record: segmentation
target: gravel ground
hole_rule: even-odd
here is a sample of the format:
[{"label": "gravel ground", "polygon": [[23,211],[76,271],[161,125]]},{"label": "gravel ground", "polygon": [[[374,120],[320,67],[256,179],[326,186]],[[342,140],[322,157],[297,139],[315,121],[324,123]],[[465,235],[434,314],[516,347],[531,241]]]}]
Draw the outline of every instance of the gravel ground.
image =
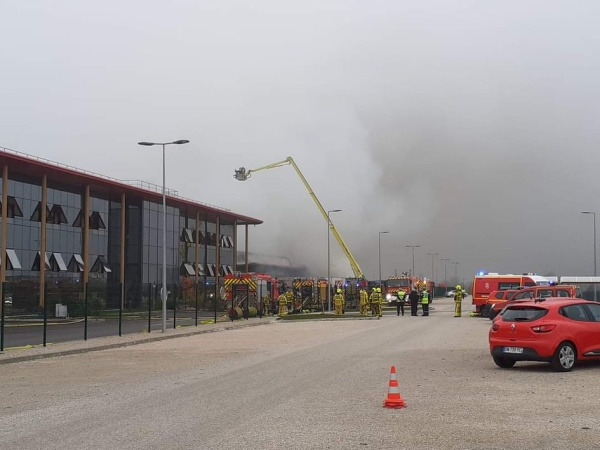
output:
[{"label": "gravel ground", "polygon": [[[514,369],[500,370],[493,363],[487,349],[488,320],[479,318],[453,318],[451,300],[438,300],[430,318],[388,315],[379,320],[348,321],[278,322],[261,326],[193,336],[104,351],[0,366],[0,436],[3,448],[12,449],[350,449],[592,449],[600,446],[600,417],[598,411],[600,363],[578,367],[570,374],[557,374],[546,364],[517,364]],[[406,409],[392,410],[381,407],[386,395],[391,364],[397,367],[401,393],[408,405]]]}]

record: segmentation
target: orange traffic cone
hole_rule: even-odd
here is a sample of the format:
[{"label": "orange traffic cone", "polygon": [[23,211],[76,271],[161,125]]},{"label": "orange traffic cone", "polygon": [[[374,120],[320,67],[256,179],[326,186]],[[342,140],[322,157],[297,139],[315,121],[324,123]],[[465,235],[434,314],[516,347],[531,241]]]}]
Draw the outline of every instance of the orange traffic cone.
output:
[{"label": "orange traffic cone", "polygon": [[388,394],[386,399],[384,402],[384,406],[388,408],[403,408],[407,406],[400,393],[397,378],[395,366],[391,366],[391,370],[389,383]]}]

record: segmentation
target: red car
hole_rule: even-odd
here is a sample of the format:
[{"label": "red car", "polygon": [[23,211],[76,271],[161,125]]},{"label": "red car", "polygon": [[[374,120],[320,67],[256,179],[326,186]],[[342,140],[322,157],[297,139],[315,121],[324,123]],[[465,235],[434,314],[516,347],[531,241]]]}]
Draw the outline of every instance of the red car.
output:
[{"label": "red car", "polygon": [[556,371],[563,372],[571,371],[577,360],[591,360],[600,358],[600,304],[582,299],[552,297],[532,300],[516,300],[505,308],[504,313],[496,318],[489,332],[490,352],[496,365],[502,368],[510,368],[518,361],[539,361],[550,362]]}]

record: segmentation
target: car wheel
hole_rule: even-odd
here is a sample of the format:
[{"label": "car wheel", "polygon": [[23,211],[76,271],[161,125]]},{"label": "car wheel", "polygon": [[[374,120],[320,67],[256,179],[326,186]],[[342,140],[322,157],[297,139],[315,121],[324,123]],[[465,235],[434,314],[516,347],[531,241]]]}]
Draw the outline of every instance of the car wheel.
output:
[{"label": "car wheel", "polygon": [[490,306],[488,305],[486,305],[482,307],[480,311],[482,317],[489,317],[490,310]]},{"label": "car wheel", "polygon": [[500,357],[493,356],[493,359],[496,365],[501,368],[511,368],[515,365],[516,361],[514,360],[509,359]]},{"label": "car wheel", "polygon": [[576,360],[576,351],[574,347],[571,343],[567,342],[562,342],[557,348],[555,352],[551,363],[554,369],[558,372],[568,372],[572,370],[575,364]]}]

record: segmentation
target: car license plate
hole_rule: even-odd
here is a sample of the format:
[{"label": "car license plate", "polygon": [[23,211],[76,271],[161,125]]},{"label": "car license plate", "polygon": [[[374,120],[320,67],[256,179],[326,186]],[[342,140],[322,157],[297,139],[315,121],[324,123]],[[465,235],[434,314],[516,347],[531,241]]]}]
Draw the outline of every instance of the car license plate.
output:
[{"label": "car license plate", "polygon": [[504,353],[521,354],[523,353],[523,348],[517,347],[504,347]]}]

